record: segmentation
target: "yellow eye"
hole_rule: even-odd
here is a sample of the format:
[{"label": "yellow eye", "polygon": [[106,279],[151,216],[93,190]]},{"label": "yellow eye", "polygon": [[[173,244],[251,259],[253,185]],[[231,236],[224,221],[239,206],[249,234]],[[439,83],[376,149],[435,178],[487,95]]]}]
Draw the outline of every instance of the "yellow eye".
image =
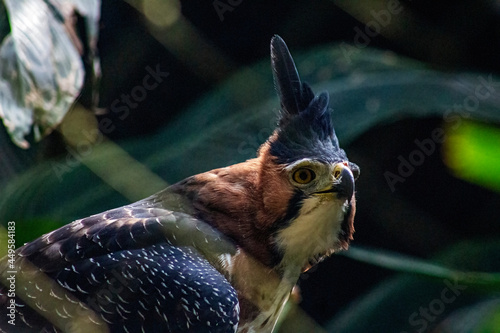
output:
[{"label": "yellow eye", "polygon": [[294,170],[293,177],[292,175],[294,181],[300,184],[305,184],[309,183],[313,180],[314,180],[316,176],[314,172],[312,170],[305,168],[300,168],[295,171]]}]

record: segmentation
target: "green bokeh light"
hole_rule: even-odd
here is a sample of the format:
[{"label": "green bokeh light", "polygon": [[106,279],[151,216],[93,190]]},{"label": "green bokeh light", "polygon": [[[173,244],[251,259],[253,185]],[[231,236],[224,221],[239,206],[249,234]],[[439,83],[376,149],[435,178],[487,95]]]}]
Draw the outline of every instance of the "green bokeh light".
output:
[{"label": "green bokeh light", "polygon": [[447,139],[444,146],[445,152],[445,162],[457,177],[493,190],[500,192],[500,129],[494,126],[472,121],[462,121],[459,125],[454,128],[450,126],[446,129]]}]

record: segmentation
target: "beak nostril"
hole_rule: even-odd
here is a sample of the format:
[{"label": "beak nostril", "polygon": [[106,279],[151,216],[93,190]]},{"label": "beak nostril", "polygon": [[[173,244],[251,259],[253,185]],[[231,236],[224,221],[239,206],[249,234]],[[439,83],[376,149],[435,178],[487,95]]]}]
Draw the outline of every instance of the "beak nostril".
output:
[{"label": "beak nostril", "polygon": [[[333,172],[333,176],[335,180],[338,180],[341,176],[342,172],[344,169],[348,169],[351,170],[351,169],[350,165],[348,161],[342,161],[344,162],[339,162],[339,163],[335,165]],[[350,171],[352,172],[354,171]],[[357,178],[356,176],[355,178]]]},{"label": "beak nostril", "polygon": [[341,175],[341,173],[344,168],[343,164],[341,162],[334,167],[333,175],[334,179],[339,179],[339,178]]}]

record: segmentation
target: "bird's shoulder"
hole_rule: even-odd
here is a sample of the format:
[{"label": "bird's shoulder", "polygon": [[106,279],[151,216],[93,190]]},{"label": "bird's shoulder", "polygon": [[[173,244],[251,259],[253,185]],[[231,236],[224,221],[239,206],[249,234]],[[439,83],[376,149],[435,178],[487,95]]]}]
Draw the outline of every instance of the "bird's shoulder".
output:
[{"label": "bird's shoulder", "polygon": [[25,258],[45,272],[60,270],[63,266],[77,261],[124,250],[131,250],[144,248],[156,244],[163,244],[167,246],[191,246],[204,254],[211,255],[235,252],[234,244],[221,233],[205,222],[185,212],[172,210],[157,204],[151,198],[129,205],[113,209],[81,219],[76,220],[60,228],[46,234],[18,249],[17,253],[20,257]]},{"label": "bird's shoulder", "polygon": [[[159,328],[173,332],[194,329],[205,331],[230,332],[235,330],[239,316],[239,304],[236,292],[216,264],[220,255],[230,255],[236,251],[234,244],[207,223],[186,212],[169,209],[155,196],[136,203],[107,211],[74,221],[21,247],[16,251],[17,265],[21,274],[46,275],[53,281],[44,286],[40,279],[29,277],[29,282],[22,286],[23,292],[38,303],[42,300],[59,304],[62,299],[70,297],[75,302],[81,302],[92,310],[115,331],[154,331]],[[19,314],[28,327],[53,327],[46,320],[26,305],[23,300],[16,298]],[[0,284],[0,298],[5,298],[6,290]],[[22,267],[35,267],[37,272],[32,272]],[[58,314],[68,311],[63,304]],[[46,311],[46,307],[37,305],[39,310]]]}]

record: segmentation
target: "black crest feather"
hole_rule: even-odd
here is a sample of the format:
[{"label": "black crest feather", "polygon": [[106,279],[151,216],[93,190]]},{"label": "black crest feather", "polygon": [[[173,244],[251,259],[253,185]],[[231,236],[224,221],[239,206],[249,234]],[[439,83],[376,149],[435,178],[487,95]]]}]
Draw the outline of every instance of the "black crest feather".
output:
[{"label": "black crest feather", "polygon": [[286,44],[280,36],[276,35],[271,39],[271,57],[275,87],[281,102],[283,114],[282,118],[286,119],[291,115],[299,114],[302,110],[306,109],[309,104],[314,97],[314,93],[307,83],[302,83],[297,70],[295,64]]},{"label": "black crest feather", "polygon": [[282,112],[279,122],[277,138],[271,144],[271,153],[278,158],[279,163],[288,163],[295,159],[306,157],[316,157],[327,161],[331,161],[345,158],[345,153],[339,148],[338,141],[332,126],[329,107],[329,96],[327,92],[323,92],[315,96],[310,86],[306,83],[301,81],[296,66],[287,46],[281,37],[275,35],[271,41],[271,60],[275,87],[280,100]]}]

